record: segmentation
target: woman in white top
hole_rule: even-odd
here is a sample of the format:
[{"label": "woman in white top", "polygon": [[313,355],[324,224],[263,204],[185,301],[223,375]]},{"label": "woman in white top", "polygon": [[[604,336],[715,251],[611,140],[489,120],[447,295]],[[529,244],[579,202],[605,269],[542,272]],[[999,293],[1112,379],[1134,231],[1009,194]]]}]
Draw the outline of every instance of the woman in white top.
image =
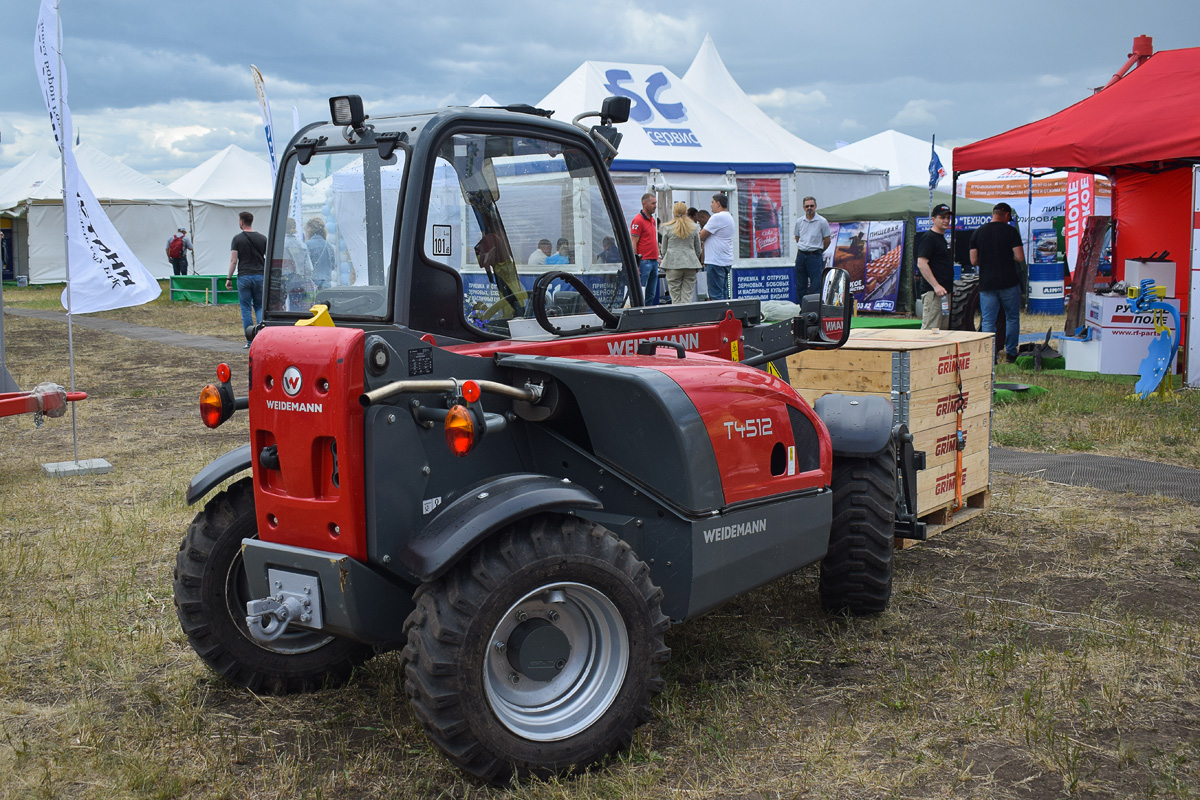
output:
[{"label": "woman in white top", "polygon": [[662,239],[660,249],[660,268],[664,271],[672,305],[695,302],[696,273],[702,268],[701,260],[702,252],[699,235],[699,228],[687,215],[687,205],[682,201],[673,204],[673,220],[662,227]]}]

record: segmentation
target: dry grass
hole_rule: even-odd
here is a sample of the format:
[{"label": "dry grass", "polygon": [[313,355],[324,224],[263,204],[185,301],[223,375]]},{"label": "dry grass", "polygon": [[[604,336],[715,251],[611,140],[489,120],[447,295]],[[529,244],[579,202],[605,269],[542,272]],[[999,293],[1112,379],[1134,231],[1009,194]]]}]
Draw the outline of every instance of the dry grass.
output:
[{"label": "dry grass", "polygon": [[[218,360],[210,355],[76,329],[77,384],[92,396],[78,407],[81,457],[105,457],[116,467],[109,475],[55,481],[41,475],[40,463],[70,459],[70,418],[52,420],[36,431],[29,416],[0,419],[0,797],[155,798],[433,797],[560,798],[917,798],[1197,797],[1200,792],[1200,518],[1198,507],[993,475],[994,503],[986,514],[898,557],[893,608],[877,619],[847,620],[824,616],[817,605],[815,569],[802,571],[670,632],[666,691],[632,749],[607,767],[572,779],[495,790],[463,779],[426,741],[406,708],[394,653],[375,658],[343,689],[290,698],[259,698],[216,679],[189,650],[171,609],[170,574],[178,542],[192,515],[182,496],[190,474],[246,437],[243,414],[214,433],[198,424],[194,399]],[[59,323],[8,316],[8,366],[23,387],[44,379],[66,382],[65,327]],[[160,325],[221,310],[150,306],[146,324]],[[234,386],[245,385],[245,362],[234,363]]]}]

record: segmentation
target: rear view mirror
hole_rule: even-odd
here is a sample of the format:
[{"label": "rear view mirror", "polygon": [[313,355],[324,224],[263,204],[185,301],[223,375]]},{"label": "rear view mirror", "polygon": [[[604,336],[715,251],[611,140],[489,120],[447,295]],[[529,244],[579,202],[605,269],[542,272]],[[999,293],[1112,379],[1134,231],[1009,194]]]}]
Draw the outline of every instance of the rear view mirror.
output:
[{"label": "rear view mirror", "polygon": [[853,300],[849,290],[849,277],[847,271],[840,269],[825,269],[820,296],[820,322],[818,326],[818,334],[821,341],[839,347],[848,339]]},{"label": "rear view mirror", "polygon": [[631,98],[622,96],[609,96],[603,101],[601,111],[602,124],[619,124],[628,121],[631,108]]}]

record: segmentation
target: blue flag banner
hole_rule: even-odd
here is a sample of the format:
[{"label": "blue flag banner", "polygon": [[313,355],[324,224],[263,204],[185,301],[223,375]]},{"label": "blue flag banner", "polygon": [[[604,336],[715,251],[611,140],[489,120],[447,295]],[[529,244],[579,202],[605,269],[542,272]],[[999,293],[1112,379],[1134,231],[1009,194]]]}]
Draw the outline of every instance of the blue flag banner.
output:
[{"label": "blue flag banner", "polygon": [[932,191],[936,187],[942,178],[945,177],[946,172],[936,152],[931,144],[931,158],[928,169],[929,173],[929,187]]}]

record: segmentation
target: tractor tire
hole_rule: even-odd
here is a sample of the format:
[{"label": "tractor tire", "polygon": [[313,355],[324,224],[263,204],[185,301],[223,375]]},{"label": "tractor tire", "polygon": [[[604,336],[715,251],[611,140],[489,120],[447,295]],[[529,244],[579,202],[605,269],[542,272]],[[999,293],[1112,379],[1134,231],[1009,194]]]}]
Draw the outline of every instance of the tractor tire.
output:
[{"label": "tractor tire", "polygon": [[951,303],[951,310],[950,329],[961,331],[981,331],[981,319],[979,292],[979,280],[977,275],[967,275],[954,282]]},{"label": "tractor tire", "polygon": [[[406,691],[417,719],[446,757],[468,774],[496,783],[531,775],[544,777],[586,767],[629,745],[636,728],[651,718],[650,700],[662,690],[661,668],[671,655],[662,638],[670,623],[661,610],[662,591],[650,581],[649,567],[609,530],[572,516],[546,515],[518,522],[485,542],[440,579],[421,586],[414,596],[416,607],[405,622],[406,645],[402,654]],[[543,637],[533,648],[526,645],[535,637]]]},{"label": "tractor tire", "polygon": [[859,615],[879,614],[886,610],[891,596],[896,505],[899,488],[894,441],[881,454],[868,458],[835,458],[832,475],[833,519],[828,550],[820,566],[819,592],[823,607],[829,612]]},{"label": "tractor tire", "polygon": [[241,545],[244,538],[257,538],[252,481],[247,477],[214,496],[194,519],[178,551],[174,573],[174,600],[177,616],[192,648],[210,667],[231,682],[259,694],[282,695],[314,690],[343,683],[355,668],[373,655],[373,648],[347,639],[304,629],[290,630],[268,645],[251,638],[246,623],[246,603],[251,597],[242,560]]}]

